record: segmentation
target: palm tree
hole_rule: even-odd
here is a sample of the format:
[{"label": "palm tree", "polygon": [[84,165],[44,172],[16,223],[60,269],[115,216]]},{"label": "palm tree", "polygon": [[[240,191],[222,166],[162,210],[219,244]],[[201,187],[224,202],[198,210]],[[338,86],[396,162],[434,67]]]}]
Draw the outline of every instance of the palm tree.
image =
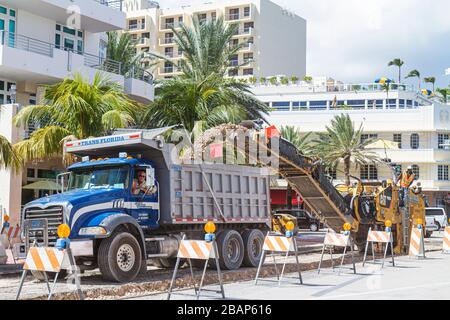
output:
[{"label": "palm tree", "polygon": [[[141,53],[136,53],[136,47],[137,41],[133,39],[129,33],[121,33],[113,31],[107,33],[108,38],[107,53],[107,59],[113,60],[121,63],[121,74],[128,76],[135,76],[134,72],[135,73],[142,68],[142,60],[145,56]],[[153,67],[153,64],[149,65]]]},{"label": "palm tree", "polygon": [[352,163],[358,166],[370,163],[376,163],[380,161],[378,155],[365,149],[368,145],[374,141],[371,138],[361,142],[361,137],[363,130],[362,124],[358,129],[355,129],[354,124],[348,115],[343,114],[334,118],[331,122],[331,126],[326,126],[326,133],[320,134],[318,139],[314,141],[315,145],[314,150],[317,155],[323,160],[324,164],[330,168],[336,169],[342,161],[344,165],[345,182],[348,187],[350,184],[350,169]]},{"label": "palm tree", "polygon": [[435,86],[436,78],[432,76],[430,77],[423,78],[425,79],[423,80],[427,83],[431,83],[432,84],[433,92],[435,92]]},{"label": "palm tree", "polygon": [[17,171],[18,171],[21,166],[22,162],[20,157],[17,153],[13,146],[4,136],[0,135],[0,169],[12,168],[13,169]]},{"label": "palm tree", "polygon": [[312,149],[311,139],[310,139],[312,132],[306,133],[307,134],[303,134],[294,126],[282,126],[281,129],[281,134],[283,138],[295,145],[300,152],[304,155],[309,156],[307,155],[311,155]]},{"label": "palm tree", "polygon": [[445,104],[448,102],[448,97],[450,94],[450,89],[444,88],[439,88],[435,91],[438,93],[439,93],[441,101]]},{"label": "palm tree", "polygon": [[419,71],[415,69],[415,70],[410,71],[408,75],[404,78],[411,78],[415,77],[418,78],[418,87],[420,91],[421,87],[421,75]]},{"label": "palm tree", "polygon": [[156,127],[181,124],[188,130],[192,131],[198,121],[202,122],[201,127],[205,129],[224,123],[238,124],[244,120],[261,118],[263,114],[268,113],[268,107],[254,97],[247,84],[226,77],[232,58],[243,45],[230,46],[230,42],[236,30],[237,25],[225,25],[223,18],[201,24],[195,15],[192,28],[182,24],[179,30],[173,30],[175,42],[183,52],[185,57],[180,66],[182,71],[180,76],[160,82],[156,89],[156,100],[148,107],[144,116],[142,125],[148,127]]},{"label": "palm tree", "polygon": [[404,60],[403,62],[402,60],[398,58],[389,62],[388,64],[389,68],[391,66],[397,66],[399,70],[399,82],[397,83],[401,84],[401,69],[404,64]]},{"label": "palm tree", "polygon": [[43,159],[61,155],[63,151],[63,145],[64,141],[76,139],[85,139],[89,137],[108,134],[115,129],[126,127],[134,123],[137,116],[137,105],[130,102],[119,85],[97,73],[91,84],[79,74],[75,74],[73,79],[68,78],[59,83],[47,87],[44,96],[46,104],[29,106],[21,110],[14,118],[14,125],[19,126],[25,126],[31,122],[38,122],[41,128],[32,133],[29,139],[17,143],[15,147],[19,154],[24,160]]}]

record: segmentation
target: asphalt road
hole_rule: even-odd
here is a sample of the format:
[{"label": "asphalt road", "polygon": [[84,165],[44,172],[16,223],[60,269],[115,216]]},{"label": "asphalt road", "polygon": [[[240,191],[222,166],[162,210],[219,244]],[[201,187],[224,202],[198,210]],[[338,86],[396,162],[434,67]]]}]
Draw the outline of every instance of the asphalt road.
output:
[{"label": "asphalt road", "polygon": [[[357,274],[353,274],[350,270],[343,269],[340,275],[330,269],[323,270],[320,275],[315,271],[303,273],[304,285],[299,285],[297,274],[289,274],[279,287],[276,278],[260,281],[256,287],[253,281],[225,284],[226,299],[259,300],[269,299],[286,300],[319,300],[323,299],[330,300],[406,300],[415,299],[438,300],[450,299],[450,256],[436,251],[427,253],[427,259],[424,260],[406,257],[397,258],[395,268],[388,264],[382,269],[380,264],[367,264],[364,268],[361,264],[357,264]],[[171,299],[195,299],[194,290],[177,291]],[[138,299],[149,300],[163,300],[167,298],[167,294],[160,294],[141,297]],[[217,299],[218,295],[206,291],[201,299]],[[214,289],[219,288],[210,286],[206,289]]]}]

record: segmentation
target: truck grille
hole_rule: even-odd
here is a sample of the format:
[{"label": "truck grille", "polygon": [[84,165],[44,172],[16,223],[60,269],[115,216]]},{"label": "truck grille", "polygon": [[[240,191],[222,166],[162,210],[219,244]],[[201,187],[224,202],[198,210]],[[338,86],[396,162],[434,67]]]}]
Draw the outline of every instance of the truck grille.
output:
[{"label": "truck grille", "polygon": [[[49,245],[55,245],[57,238],[57,229],[59,225],[63,223],[63,206],[52,206],[44,209],[36,207],[32,207],[25,209],[24,215],[24,219],[28,220],[47,219],[48,225],[48,239]],[[43,235],[39,233],[30,234],[30,240],[36,239],[38,243],[43,243],[44,239]]]}]

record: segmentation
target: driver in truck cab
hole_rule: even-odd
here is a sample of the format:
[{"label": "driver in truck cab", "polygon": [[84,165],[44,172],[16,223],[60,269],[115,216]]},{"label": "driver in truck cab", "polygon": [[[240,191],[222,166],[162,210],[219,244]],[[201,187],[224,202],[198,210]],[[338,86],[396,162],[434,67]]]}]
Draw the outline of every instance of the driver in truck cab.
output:
[{"label": "driver in truck cab", "polygon": [[143,170],[139,170],[137,173],[137,179],[134,179],[133,182],[132,189],[132,193],[135,195],[150,195],[156,193],[157,189],[156,186],[151,187],[148,187],[146,179],[147,178],[146,173],[147,172]]}]

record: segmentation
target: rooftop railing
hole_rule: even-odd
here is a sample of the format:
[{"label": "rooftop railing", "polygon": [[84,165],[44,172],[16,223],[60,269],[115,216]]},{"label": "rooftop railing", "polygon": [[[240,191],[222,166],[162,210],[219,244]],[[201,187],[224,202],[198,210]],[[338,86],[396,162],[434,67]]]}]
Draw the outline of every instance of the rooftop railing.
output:
[{"label": "rooftop railing", "polygon": [[94,0],[94,1],[111,8],[118,10],[123,11],[123,0]]}]

